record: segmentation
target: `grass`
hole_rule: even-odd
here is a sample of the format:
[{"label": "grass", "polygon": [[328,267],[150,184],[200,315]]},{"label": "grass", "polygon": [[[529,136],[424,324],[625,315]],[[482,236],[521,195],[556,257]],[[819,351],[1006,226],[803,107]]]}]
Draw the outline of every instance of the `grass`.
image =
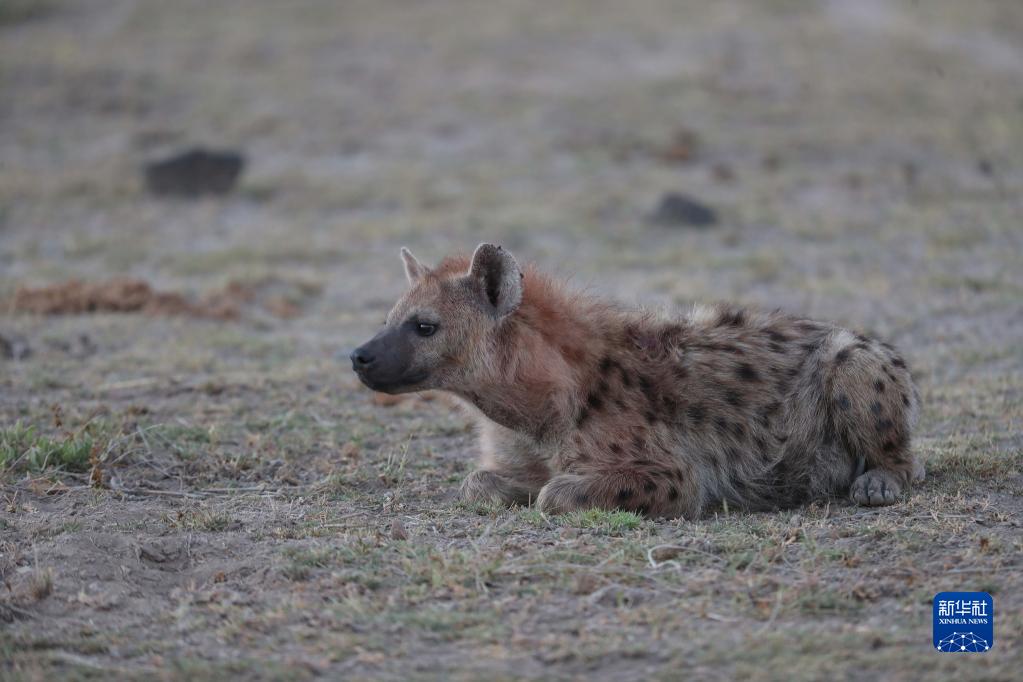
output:
[{"label": "grass", "polygon": [[186,530],[212,532],[224,531],[231,526],[234,520],[230,515],[225,512],[204,508],[203,509],[191,510],[180,512],[174,517],[168,517],[168,521],[172,527]]},{"label": "grass", "polygon": [[52,437],[41,434],[35,425],[25,425],[20,420],[12,426],[0,429],[0,471],[25,471],[36,472],[48,469],[63,469],[75,472],[87,471],[90,466],[90,456],[103,442],[86,432],[68,433],[61,437]]},{"label": "grass", "polygon": [[632,512],[618,510],[610,511],[595,509],[588,510],[573,512],[559,518],[563,525],[576,527],[610,535],[620,535],[641,527],[644,523],[644,518]]},{"label": "grass", "polygon": [[289,549],[284,552],[289,561],[283,568],[282,573],[291,581],[304,581],[310,577],[314,569],[324,568],[331,564],[337,554],[329,548],[303,549]]},{"label": "grass", "polygon": [[[260,314],[225,323],[138,315],[0,316],[0,327],[27,340],[32,356],[0,365],[0,678],[335,679],[1014,679],[1021,626],[1020,343],[1016,299],[1023,290],[1015,160],[1023,156],[1011,43],[1023,19],[1010,3],[893,3],[849,13],[842,4],[734,3],[691,13],[665,4],[499,2],[479,13],[457,3],[304,3],[300,12],[273,1],[204,4],[202,14],[144,0],[108,21],[89,4],[0,0],[6,148],[24,162],[0,168],[0,297],[22,284],[132,272],[168,290],[212,293],[234,278],[301,305],[297,319]],[[490,239],[592,291],[652,306],[731,298],[877,330],[905,350],[926,397],[916,449],[928,459],[930,477],[891,508],[862,510],[839,499],[774,514],[721,510],[703,520],[647,520],[620,510],[546,516],[536,509],[455,503],[457,488],[480,455],[470,426],[442,400],[375,403],[334,354],[366,340],[405,285],[396,251],[403,243],[429,261]],[[239,147],[251,161],[237,193],[193,202],[156,200],[142,193],[137,167],[149,153],[194,140]],[[995,651],[975,659],[936,657],[928,647],[930,599],[938,590],[992,590],[1001,615]],[[711,231],[649,227],[642,218],[671,189],[717,208],[722,222]],[[699,135],[697,159],[670,166],[649,153],[681,124]],[[59,401],[75,414],[97,408],[107,421],[69,434],[49,421],[46,406]],[[81,472],[93,450],[105,454],[103,487],[90,486]],[[137,547],[165,542],[168,561],[137,561]],[[63,349],[81,333],[95,341],[81,358]],[[201,45],[202,78],[180,79],[195,61]],[[718,162],[735,170],[732,182],[714,179]],[[991,159],[991,177],[975,172],[981,155]]]}]

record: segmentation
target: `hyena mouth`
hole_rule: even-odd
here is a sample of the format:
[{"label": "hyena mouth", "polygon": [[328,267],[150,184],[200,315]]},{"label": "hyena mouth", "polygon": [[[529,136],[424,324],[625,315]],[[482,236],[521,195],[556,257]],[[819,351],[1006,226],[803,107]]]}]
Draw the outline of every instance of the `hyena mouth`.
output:
[{"label": "hyena mouth", "polygon": [[358,377],[363,384],[374,391],[391,394],[405,393],[419,390],[420,385],[428,378],[427,372],[418,372],[394,378],[373,376],[371,372],[357,369],[355,371]]}]

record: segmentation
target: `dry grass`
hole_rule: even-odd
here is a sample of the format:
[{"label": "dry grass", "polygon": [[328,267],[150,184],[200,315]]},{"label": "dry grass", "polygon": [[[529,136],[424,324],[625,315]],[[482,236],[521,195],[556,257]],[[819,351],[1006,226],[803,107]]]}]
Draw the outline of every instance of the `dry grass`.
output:
[{"label": "dry grass", "polygon": [[[38,316],[0,312],[0,335],[29,350],[19,361],[0,358],[0,458],[0,678],[313,679],[845,679],[1015,679],[1020,664],[1023,459],[1019,294],[1023,289],[1023,248],[1019,227],[1023,136],[1018,107],[1023,11],[1006,3],[672,3],[506,2],[483,11],[461,3],[95,3],[90,6],[0,2],[0,125],[0,301],[25,288],[127,275],[191,297],[239,282],[260,292],[235,320],[102,314]],[[929,478],[892,509],[858,509],[838,500],[771,515],[721,510],[707,519],[659,521],[603,511],[548,519],[535,510],[457,504],[454,492],[476,456],[466,421],[438,399],[375,400],[333,355],[368,337],[404,284],[396,251],[404,243],[428,261],[486,238],[600,293],[661,306],[725,298],[821,316],[880,334],[904,348],[923,386],[925,409],[916,446],[929,465]],[[195,141],[240,146],[251,161],[237,193],[219,201],[163,201],[145,196],[137,171],[145,158]],[[930,599],[946,589],[983,589],[995,595],[996,647],[981,657],[942,657],[930,649]],[[649,225],[645,218],[666,190],[690,194],[718,211],[719,226],[701,233]]]}]

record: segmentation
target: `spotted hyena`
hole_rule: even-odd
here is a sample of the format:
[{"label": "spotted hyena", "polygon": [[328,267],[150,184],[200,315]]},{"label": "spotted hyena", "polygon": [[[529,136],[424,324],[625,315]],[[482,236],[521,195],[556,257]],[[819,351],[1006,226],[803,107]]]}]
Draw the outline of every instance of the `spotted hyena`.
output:
[{"label": "spotted hyena", "polygon": [[573,292],[530,266],[522,270],[509,252],[498,246],[482,243],[470,258],[450,256],[433,269],[425,266],[404,248],[401,253],[410,287],[390,312],[382,331],[351,354],[354,369],[367,387],[392,394],[436,388],[454,394],[468,406],[479,425],[481,462],[461,486],[464,500],[536,505],[547,514],[586,508],[625,509],[655,516],[696,518],[709,507],[724,502],[734,508],[771,509],[842,493],[863,505],[891,505],[910,481],[924,476],[910,449],[910,435],[917,419],[919,399],[905,361],[889,344],[829,324],[776,312],[764,313],[729,305],[697,306],[687,315],[662,316]]}]

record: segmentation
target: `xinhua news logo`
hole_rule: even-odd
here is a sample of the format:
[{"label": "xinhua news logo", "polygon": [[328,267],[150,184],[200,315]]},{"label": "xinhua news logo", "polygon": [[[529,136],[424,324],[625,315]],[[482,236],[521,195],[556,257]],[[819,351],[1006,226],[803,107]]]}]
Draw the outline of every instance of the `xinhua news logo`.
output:
[{"label": "xinhua news logo", "polygon": [[942,592],[935,596],[933,602],[933,644],[938,651],[948,653],[982,653],[988,651],[994,644],[994,608],[992,596],[985,592]]}]

